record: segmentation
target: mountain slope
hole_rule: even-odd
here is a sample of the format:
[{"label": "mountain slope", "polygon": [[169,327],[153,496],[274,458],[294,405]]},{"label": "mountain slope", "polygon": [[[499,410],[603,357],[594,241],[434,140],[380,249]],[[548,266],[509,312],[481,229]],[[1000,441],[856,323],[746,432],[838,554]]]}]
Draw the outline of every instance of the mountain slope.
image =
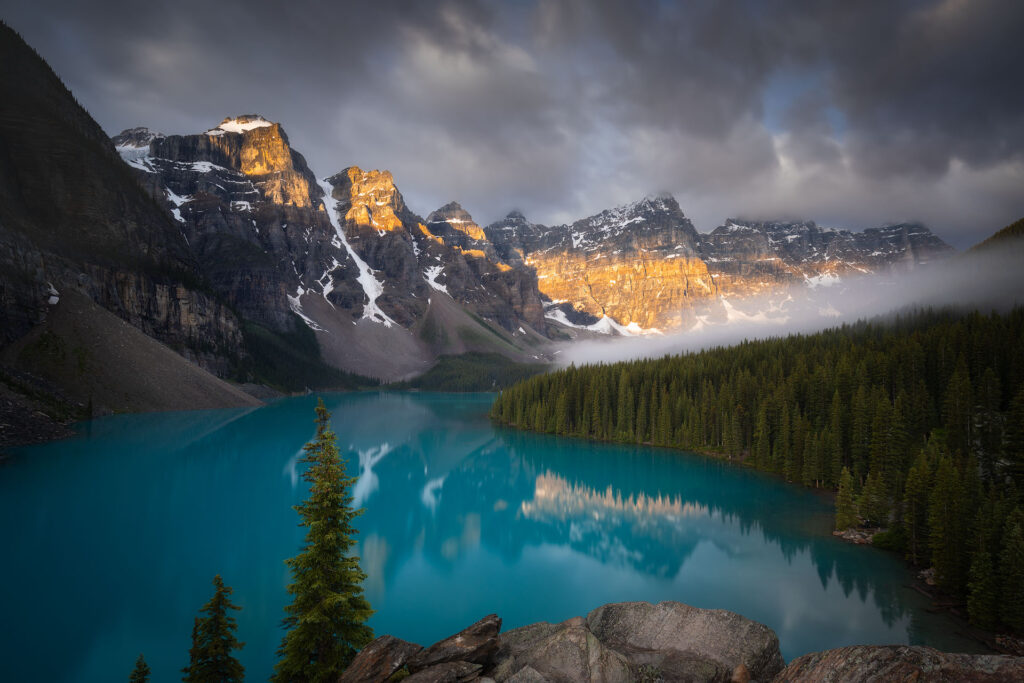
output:
[{"label": "mountain slope", "polygon": [[258,406],[261,402],[192,363],[77,292],[69,292],[51,309],[46,321],[5,349],[2,357],[4,364],[16,367],[61,388],[65,397],[72,402],[86,408],[89,414],[133,411],[190,410],[235,406]]},{"label": "mountain slope", "polygon": [[1012,246],[1016,248],[1021,247],[1021,242],[1024,241],[1024,217],[1012,223],[1001,229],[975,246],[971,248],[971,251],[981,251],[990,249],[1001,246]]},{"label": "mountain slope", "polygon": [[226,372],[229,358],[242,345],[239,319],[203,287],[194,274],[187,243],[168,215],[139,187],[97,124],[90,118],[41,58],[5,24],[0,27],[0,209],[0,345],[8,344],[45,319],[50,305],[64,291],[77,290],[145,332],[187,353],[207,367]]}]

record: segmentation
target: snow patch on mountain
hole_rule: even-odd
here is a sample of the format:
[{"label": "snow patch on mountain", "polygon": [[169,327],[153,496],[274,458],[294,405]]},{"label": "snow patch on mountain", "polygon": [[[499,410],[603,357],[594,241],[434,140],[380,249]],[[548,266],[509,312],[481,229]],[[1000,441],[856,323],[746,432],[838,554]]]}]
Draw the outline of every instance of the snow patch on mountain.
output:
[{"label": "snow patch on mountain", "polygon": [[545,317],[568,327],[609,335],[631,336],[658,335],[662,334],[661,330],[654,328],[642,328],[635,321],[624,326],[619,323],[609,316],[602,316],[597,322],[587,325],[574,323],[568,319],[564,311],[558,308],[551,308],[545,311]]},{"label": "snow patch on mountain", "polygon": [[263,117],[248,117],[228,118],[223,121],[216,127],[205,132],[207,136],[218,136],[227,133],[243,133],[258,128],[265,127],[269,127],[274,124]]},{"label": "snow patch on mountain", "polygon": [[424,276],[426,281],[432,288],[445,294],[449,294],[447,286],[437,282],[436,278],[443,274],[443,266],[439,265],[435,265],[427,268],[424,272]]},{"label": "snow patch on mountain", "polygon": [[325,331],[322,327],[304,313],[301,303],[301,298],[307,291],[299,284],[295,295],[287,295],[287,299],[291,310],[303,320],[308,327],[315,331]]},{"label": "snow patch on mountain", "polygon": [[318,184],[324,192],[323,204],[330,222],[334,229],[339,242],[346,250],[357,266],[359,273],[357,280],[360,284],[367,298],[364,308],[362,318],[377,321],[388,327],[397,324],[379,308],[376,302],[383,292],[383,284],[373,275],[373,271],[369,266],[355,251],[348,242],[338,216],[337,209],[337,203],[332,196],[333,188],[327,180],[317,180]]}]

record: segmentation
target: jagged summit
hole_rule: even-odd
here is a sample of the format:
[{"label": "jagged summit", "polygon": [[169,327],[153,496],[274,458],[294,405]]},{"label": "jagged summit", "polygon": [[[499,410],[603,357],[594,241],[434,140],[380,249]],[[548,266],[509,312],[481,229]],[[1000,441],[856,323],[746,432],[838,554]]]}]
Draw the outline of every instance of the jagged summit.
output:
[{"label": "jagged summit", "polygon": [[135,149],[148,148],[153,139],[166,137],[163,133],[157,132],[145,127],[135,127],[126,129],[111,139],[117,149],[126,148]]},{"label": "jagged summit", "polygon": [[464,234],[473,240],[487,240],[484,229],[474,221],[471,215],[456,202],[452,201],[448,203],[431,213],[427,218],[427,224],[433,229],[440,228],[443,235],[445,224],[451,229]]},{"label": "jagged summit", "polygon": [[225,118],[219,125],[205,132],[205,134],[211,136],[218,136],[227,133],[244,133],[258,128],[269,127],[277,125],[258,114],[246,114],[238,116]]}]

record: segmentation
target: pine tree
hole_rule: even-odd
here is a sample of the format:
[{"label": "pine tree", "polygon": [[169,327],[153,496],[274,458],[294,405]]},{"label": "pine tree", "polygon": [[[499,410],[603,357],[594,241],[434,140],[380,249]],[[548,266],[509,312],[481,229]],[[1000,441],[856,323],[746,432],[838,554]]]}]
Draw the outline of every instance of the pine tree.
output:
[{"label": "pine tree", "polygon": [[857,503],[860,515],[868,525],[885,526],[889,520],[890,508],[888,496],[882,474],[873,470],[869,474]]},{"label": "pine tree", "polygon": [[239,682],[244,680],[244,666],[232,655],[232,651],[245,646],[234,635],[237,625],[235,618],[228,611],[241,609],[230,602],[231,588],[224,585],[221,576],[214,576],[215,595],[202,607],[201,616],[194,621],[193,642],[190,652],[190,664],[183,671],[187,683]]},{"label": "pine tree", "polygon": [[1018,631],[1024,631],[1024,512],[1018,507],[1008,518],[1003,536],[1002,549],[1000,556],[1001,591],[1000,600],[1000,615],[1004,623]]},{"label": "pine tree", "polygon": [[836,498],[836,530],[843,530],[856,526],[858,521],[854,499],[854,479],[848,468],[844,467],[840,475],[838,492]]},{"label": "pine tree", "polygon": [[929,494],[931,486],[931,472],[926,451],[921,449],[908,474],[905,487],[903,510],[903,521],[907,543],[907,559],[916,564],[923,562],[927,556],[928,540],[928,526]]},{"label": "pine tree", "polygon": [[991,628],[996,624],[998,613],[998,581],[990,552],[983,538],[974,554],[970,569],[969,580],[968,613],[971,622],[983,628]]},{"label": "pine tree", "polygon": [[130,676],[129,683],[148,683],[151,671],[142,654],[140,654],[135,664],[135,666]]},{"label": "pine tree", "polygon": [[286,561],[292,572],[293,582],[287,587],[292,600],[283,623],[287,631],[278,652],[281,659],[276,665],[273,680],[278,683],[335,681],[360,649],[373,639],[373,630],[364,623],[374,613],[362,592],[361,582],[367,577],[359,568],[359,558],[350,554],[355,544],[353,519],[363,511],[352,509],[350,488],[356,479],[347,476],[335,442],[335,435],[329,428],[329,414],[321,399],[316,408],[316,438],[305,446],[302,462],[309,465],[303,478],[310,483],[310,494],[305,502],[295,507],[301,518],[300,525],[307,528],[305,543],[300,554]]},{"label": "pine tree", "polygon": [[973,395],[968,368],[965,358],[961,355],[958,359],[956,367],[948,383],[943,408],[943,417],[947,432],[947,442],[952,452],[959,452],[966,455],[971,443],[971,405],[973,401]]},{"label": "pine tree", "polygon": [[964,547],[966,542],[963,516],[967,513],[963,506],[962,482],[958,471],[948,456],[943,456],[938,466],[930,499],[929,512],[930,541],[932,549],[932,560],[940,586],[953,593],[960,594],[965,583],[964,569],[965,559]]},{"label": "pine tree", "polygon": [[1003,452],[1007,465],[1007,470],[1016,480],[1019,485],[1024,482],[1024,386],[1022,386],[1011,402],[1005,425],[1003,437]]}]

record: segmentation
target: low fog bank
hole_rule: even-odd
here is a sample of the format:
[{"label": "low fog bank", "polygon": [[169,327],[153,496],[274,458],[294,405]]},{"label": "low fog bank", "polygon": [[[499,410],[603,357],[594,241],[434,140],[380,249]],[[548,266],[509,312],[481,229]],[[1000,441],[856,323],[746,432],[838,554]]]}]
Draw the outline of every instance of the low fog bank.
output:
[{"label": "low fog bank", "polygon": [[916,308],[935,307],[1005,311],[1024,303],[1024,240],[982,252],[967,252],[939,262],[919,267],[910,273],[846,277],[834,285],[813,288],[798,286],[766,296],[720,300],[707,315],[698,315],[697,324],[691,329],[660,335],[590,340],[567,345],[557,357],[561,365],[608,362],[655,357],[735,344],[743,341],[814,332],[852,322]]}]

